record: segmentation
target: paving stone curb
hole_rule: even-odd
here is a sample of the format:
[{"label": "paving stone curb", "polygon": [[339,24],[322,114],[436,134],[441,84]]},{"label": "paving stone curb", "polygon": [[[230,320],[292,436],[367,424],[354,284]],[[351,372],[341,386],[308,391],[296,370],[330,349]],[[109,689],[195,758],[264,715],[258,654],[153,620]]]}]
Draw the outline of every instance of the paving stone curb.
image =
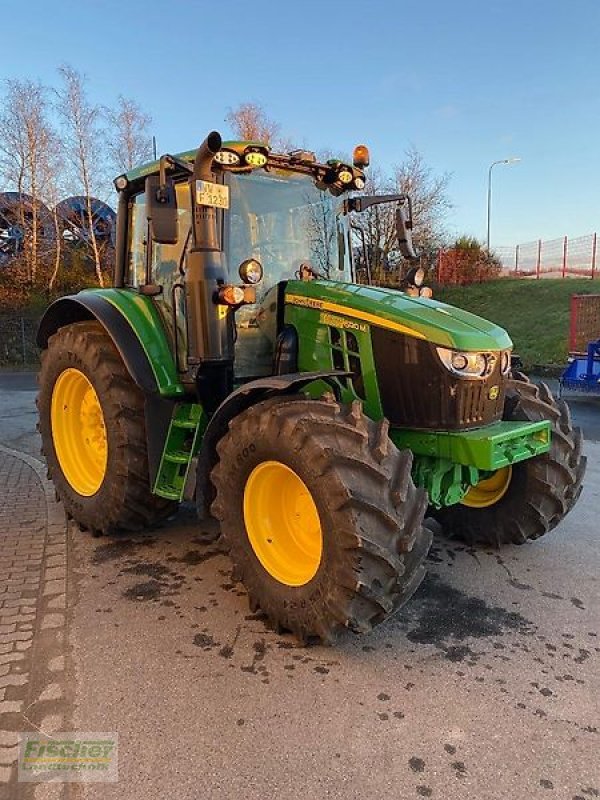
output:
[{"label": "paving stone curb", "polygon": [[64,510],[56,500],[53,484],[46,478],[46,466],[38,459],[0,444],[0,479],[4,496],[0,500],[0,794],[8,787],[9,798],[63,797],[64,784],[18,784],[16,765],[19,732],[40,730],[46,733],[64,729],[68,706],[65,673],[67,658],[67,525]]}]

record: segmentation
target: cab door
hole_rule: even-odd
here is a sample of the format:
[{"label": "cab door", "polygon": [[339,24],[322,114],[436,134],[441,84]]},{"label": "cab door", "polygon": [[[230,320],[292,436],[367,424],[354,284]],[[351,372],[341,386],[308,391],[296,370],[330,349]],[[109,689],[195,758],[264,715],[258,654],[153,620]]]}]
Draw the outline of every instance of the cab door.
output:
[{"label": "cab door", "polygon": [[171,342],[179,372],[185,372],[187,368],[187,332],[185,302],[185,253],[190,237],[191,216],[190,199],[188,184],[184,182],[176,185],[179,225],[179,234],[177,243],[173,245],[161,244],[149,240],[145,193],[141,192],[131,198],[128,217],[128,262],[126,272],[126,285],[136,289],[146,284],[146,268],[148,248],[151,248],[151,283],[162,287],[161,292],[152,298],[161,316]]}]

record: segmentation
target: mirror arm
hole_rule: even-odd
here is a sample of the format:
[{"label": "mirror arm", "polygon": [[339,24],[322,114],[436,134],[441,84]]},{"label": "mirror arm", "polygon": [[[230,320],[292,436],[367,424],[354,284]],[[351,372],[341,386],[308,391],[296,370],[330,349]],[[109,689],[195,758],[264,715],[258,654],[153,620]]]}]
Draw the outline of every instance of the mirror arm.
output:
[{"label": "mirror arm", "polygon": [[344,202],[344,213],[353,211],[357,212],[361,212],[373,206],[393,202],[403,202],[408,200],[410,205],[410,197],[406,194],[391,194],[387,195],[363,195],[346,199]]},{"label": "mirror arm", "polygon": [[167,178],[166,174],[168,169],[177,169],[185,172],[190,175],[193,171],[193,167],[189,163],[169,154],[161,156],[159,163],[159,173],[160,189],[161,193],[165,189]]}]

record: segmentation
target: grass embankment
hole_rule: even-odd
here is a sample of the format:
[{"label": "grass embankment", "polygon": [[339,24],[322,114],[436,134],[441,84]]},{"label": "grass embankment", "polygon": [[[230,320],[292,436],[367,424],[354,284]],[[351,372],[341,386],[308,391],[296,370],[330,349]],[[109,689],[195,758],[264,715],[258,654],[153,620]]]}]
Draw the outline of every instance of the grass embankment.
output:
[{"label": "grass embankment", "polygon": [[600,293],[600,280],[580,279],[505,279],[467,286],[439,287],[433,291],[435,298],[464,309],[495,322],[505,328],[513,339],[515,352],[521,356],[525,370],[565,367],[567,357],[570,311],[570,298],[572,294],[585,294]]}]

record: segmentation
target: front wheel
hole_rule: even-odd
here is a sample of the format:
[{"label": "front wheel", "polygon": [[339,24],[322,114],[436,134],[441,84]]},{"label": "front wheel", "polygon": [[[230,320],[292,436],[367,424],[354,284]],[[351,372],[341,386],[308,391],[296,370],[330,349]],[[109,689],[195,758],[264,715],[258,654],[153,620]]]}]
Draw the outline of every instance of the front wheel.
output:
[{"label": "front wheel", "polygon": [[423,562],[432,537],[422,524],[427,505],[427,494],[413,485],[411,474],[412,455],[407,451],[398,451],[388,437],[387,422],[374,423],[364,415],[358,402],[346,408],[333,401],[278,398],[255,405],[232,420],[228,434],[218,443],[219,462],[211,474],[217,495],[212,508],[219,520],[234,566],[234,574],[246,585],[252,610],[260,607],[276,628],[294,632],[303,641],[314,638],[328,643],[344,628],[364,633],[395,611],[412,595],[424,576]]},{"label": "front wheel", "polygon": [[507,544],[522,544],[540,537],[552,530],[574,506],[581,492],[587,459],[582,454],[582,435],[580,429],[573,426],[568,406],[561,400],[556,401],[546,384],[534,385],[521,373],[514,373],[508,384],[503,419],[513,421],[532,421],[549,420],[551,425],[551,446],[548,452],[497,471],[472,487],[459,504],[433,512],[447,534],[468,542],[496,546]]}]

